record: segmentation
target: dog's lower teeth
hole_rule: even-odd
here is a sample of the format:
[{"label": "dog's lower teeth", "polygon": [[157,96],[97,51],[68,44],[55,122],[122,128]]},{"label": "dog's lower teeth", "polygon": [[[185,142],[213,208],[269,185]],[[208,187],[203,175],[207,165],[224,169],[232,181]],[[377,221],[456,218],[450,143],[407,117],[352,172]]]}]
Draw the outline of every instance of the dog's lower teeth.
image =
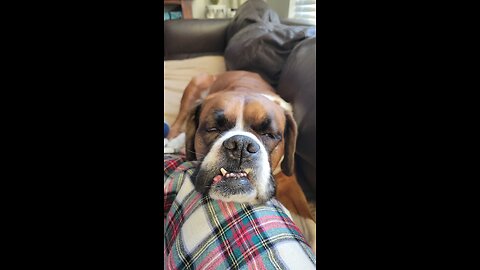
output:
[{"label": "dog's lower teeth", "polygon": [[227,173],[227,171],[223,168],[220,169],[220,170],[224,178],[233,178],[237,179],[243,177],[247,177],[248,175],[247,173],[243,172],[239,172]]}]

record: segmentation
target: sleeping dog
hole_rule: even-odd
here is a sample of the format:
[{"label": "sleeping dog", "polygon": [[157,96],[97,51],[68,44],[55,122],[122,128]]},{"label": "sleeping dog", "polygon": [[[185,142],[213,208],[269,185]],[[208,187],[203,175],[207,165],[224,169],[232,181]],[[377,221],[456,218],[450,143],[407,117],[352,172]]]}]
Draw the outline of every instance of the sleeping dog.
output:
[{"label": "sleeping dog", "polygon": [[[244,71],[229,71],[216,76],[205,74],[194,77],[187,86],[182,97],[179,114],[171,127],[169,138],[173,138],[180,134],[186,122],[186,159],[202,161],[192,177],[196,191],[219,200],[258,204],[265,203],[274,196],[292,213],[306,219],[313,220],[306,198],[294,175],[294,158],[297,133],[297,127],[293,117],[291,106],[277,95],[272,87],[257,74]],[[314,249],[312,233],[304,233]]]}]

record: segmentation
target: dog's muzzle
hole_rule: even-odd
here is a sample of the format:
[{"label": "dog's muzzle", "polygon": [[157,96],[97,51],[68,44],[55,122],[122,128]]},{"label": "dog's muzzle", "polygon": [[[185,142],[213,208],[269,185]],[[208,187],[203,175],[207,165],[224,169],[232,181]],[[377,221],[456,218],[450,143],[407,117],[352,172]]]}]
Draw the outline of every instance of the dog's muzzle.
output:
[{"label": "dog's muzzle", "polygon": [[225,155],[227,159],[226,165],[220,169],[221,174],[214,177],[213,180],[214,186],[214,191],[226,196],[234,194],[251,192],[254,188],[254,183],[252,183],[251,169],[252,165],[251,163],[256,161],[256,158],[259,153],[260,147],[252,138],[242,135],[235,135],[225,140],[222,144],[222,150],[225,151]]},{"label": "dog's muzzle", "polygon": [[275,185],[271,178],[268,154],[265,148],[255,136],[248,132],[235,130],[230,131],[225,134],[215,142],[209,152],[205,157],[200,167],[195,174],[195,186],[197,190],[202,193],[208,193],[212,198],[225,201],[248,202],[262,202],[267,200],[273,196]]}]

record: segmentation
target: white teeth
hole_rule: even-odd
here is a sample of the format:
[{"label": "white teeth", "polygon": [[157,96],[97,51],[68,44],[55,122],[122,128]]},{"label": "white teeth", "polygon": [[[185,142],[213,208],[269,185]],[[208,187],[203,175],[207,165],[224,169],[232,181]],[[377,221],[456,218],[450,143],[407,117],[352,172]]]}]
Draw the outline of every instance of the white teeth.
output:
[{"label": "white teeth", "polygon": [[253,169],[246,169],[245,172],[239,172],[229,173],[223,168],[220,169],[220,170],[223,176],[227,178],[232,177],[236,178],[243,177],[247,177],[249,172],[253,171],[251,170]]}]

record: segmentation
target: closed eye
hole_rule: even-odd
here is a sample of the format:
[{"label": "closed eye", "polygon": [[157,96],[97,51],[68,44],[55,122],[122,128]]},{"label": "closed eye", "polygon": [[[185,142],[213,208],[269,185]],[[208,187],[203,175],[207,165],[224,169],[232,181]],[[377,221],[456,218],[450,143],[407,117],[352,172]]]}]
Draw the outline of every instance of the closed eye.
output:
[{"label": "closed eye", "polygon": [[260,135],[267,137],[271,139],[280,139],[281,137],[281,136],[276,134],[270,133],[263,133]]},{"label": "closed eye", "polygon": [[272,139],[274,138],[273,134],[269,133],[264,133],[260,135],[268,137]]},{"label": "closed eye", "polygon": [[217,132],[220,130],[218,128],[214,127],[210,128],[207,128],[206,131],[209,132]]}]

